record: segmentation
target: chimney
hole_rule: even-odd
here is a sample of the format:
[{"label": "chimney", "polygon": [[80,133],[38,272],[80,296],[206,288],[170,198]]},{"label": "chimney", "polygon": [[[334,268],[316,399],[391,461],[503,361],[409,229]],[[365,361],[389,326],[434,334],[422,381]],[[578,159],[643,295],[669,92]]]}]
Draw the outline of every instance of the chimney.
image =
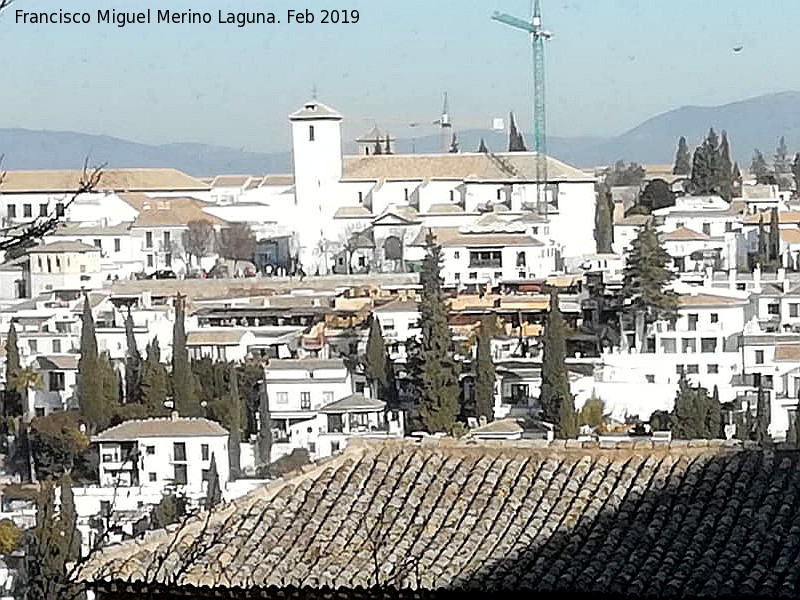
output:
[{"label": "chimney", "polygon": [[756,265],[753,271],[753,284],[756,289],[760,288],[761,280],[761,269],[760,265]]},{"label": "chimney", "polygon": [[365,398],[370,399],[371,397],[371,389],[369,385],[365,385],[362,393]]},{"label": "chimney", "polygon": [[178,420],[179,419],[179,415],[178,411],[174,410],[173,410],[170,415],[170,421],[174,422]]}]

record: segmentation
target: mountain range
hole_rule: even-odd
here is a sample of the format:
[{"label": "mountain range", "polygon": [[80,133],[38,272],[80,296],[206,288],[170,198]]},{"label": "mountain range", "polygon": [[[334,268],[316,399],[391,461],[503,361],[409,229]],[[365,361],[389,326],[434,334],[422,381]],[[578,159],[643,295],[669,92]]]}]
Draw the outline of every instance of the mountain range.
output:
[{"label": "mountain range", "polygon": [[[791,91],[766,95],[714,107],[686,106],[660,114],[617,136],[609,137],[548,137],[548,154],[581,168],[610,164],[620,159],[642,163],[669,163],[673,161],[677,140],[683,134],[692,149],[712,126],[718,131],[727,130],[734,160],[747,167],[755,148],[759,148],[769,160],[780,137],[785,136],[790,151],[800,150],[800,92]],[[103,135],[7,128],[0,130],[0,151],[4,152],[3,169],[55,169],[79,167],[87,155],[92,163],[104,163],[111,167],[172,167],[196,176],[238,173],[258,174],[291,172],[291,152],[262,153],[196,143],[177,143],[162,145],[148,145]],[[461,151],[476,151],[482,137],[493,152],[507,149],[507,134],[490,130],[474,130],[456,131]],[[431,153],[439,151],[440,137],[434,135],[410,139],[397,139],[397,152]],[[345,143],[345,152],[355,152],[355,144]],[[528,146],[534,145],[531,136],[526,135]]]}]

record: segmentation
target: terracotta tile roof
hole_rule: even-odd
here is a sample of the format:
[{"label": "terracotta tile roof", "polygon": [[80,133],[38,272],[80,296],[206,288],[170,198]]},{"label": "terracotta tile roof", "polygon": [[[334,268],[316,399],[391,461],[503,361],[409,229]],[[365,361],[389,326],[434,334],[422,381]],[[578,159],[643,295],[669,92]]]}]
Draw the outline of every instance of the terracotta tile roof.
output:
[{"label": "terracotta tile roof", "polygon": [[709,306],[736,305],[742,305],[747,304],[747,300],[737,298],[698,293],[699,294],[682,294],[678,296],[678,302],[680,307]]},{"label": "terracotta tile roof", "polygon": [[78,366],[79,355],[69,354],[63,354],[61,355],[54,355],[38,356],[36,359],[39,369],[44,371],[65,370],[77,370]]},{"label": "terracotta tile roof", "polygon": [[[464,232],[458,227],[439,227],[433,229],[438,244],[445,247],[527,246],[538,247],[545,245],[535,237],[522,233]],[[428,228],[422,227],[417,237],[408,246],[425,246]]]},{"label": "terracotta tile roof", "polygon": [[229,597],[239,587],[239,597],[257,597],[270,585],[276,595],[289,586],[365,588],[375,584],[374,560],[377,552],[380,583],[396,593],[372,597],[397,598],[398,589],[447,590],[474,590],[506,597],[509,590],[531,590],[548,596],[578,593],[583,597],[677,598],[706,597],[796,597],[800,592],[800,540],[795,502],[800,495],[800,452],[760,450],[753,444],[702,440],[659,446],[647,441],[628,440],[606,450],[595,443],[562,442],[552,445],[525,441],[482,443],[351,443],[341,455],[287,476],[209,514],[201,513],[184,523],[100,550],[81,566],[75,579],[86,582],[117,582],[130,592],[146,584],[168,584],[176,596],[195,586],[207,588],[201,597]]},{"label": "terracotta tile roof", "polygon": [[[139,169],[104,169],[97,189],[121,192],[172,191],[188,191],[209,190],[209,184],[175,169],[165,168],[143,168]],[[84,173],[80,170],[32,170],[28,171],[8,171],[0,187],[0,192],[7,193],[38,192],[67,192],[76,190]]]},{"label": "terracotta tile roof", "polygon": [[344,369],[345,365],[343,359],[318,359],[309,358],[305,359],[274,359],[270,360],[266,368],[267,371],[278,370],[308,370],[331,369]]},{"label": "terracotta tile roof", "polygon": [[218,188],[222,187],[231,188],[243,188],[253,177],[249,175],[220,175],[215,177],[212,184],[212,188]]},{"label": "terracotta tile roof", "polygon": [[339,112],[327,105],[316,100],[312,100],[304,104],[301,109],[293,113],[289,117],[290,120],[342,120],[343,116]]},{"label": "terracotta tile roof", "polygon": [[349,396],[333,402],[323,407],[320,412],[324,414],[336,414],[354,412],[370,412],[379,411],[385,409],[386,403],[377,399],[368,398],[360,393],[354,393]]},{"label": "terracotta tile roof", "polygon": [[337,209],[334,215],[334,219],[347,218],[372,218],[372,214],[370,210],[363,206],[344,206]]},{"label": "terracotta tile roof", "polygon": [[800,344],[780,344],[775,347],[775,361],[800,361]]},{"label": "terracotta tile roof", "polygon": [[427,214],[457,214],[464,213],[464,209],[460,206],[456,204],[444,203],[437,204],[433,204],[428,208]]},{"label": "terracotta tile roof", "polygon": [[187,333],[186,346],[235,346],[240,344],[242,339],[248,331],[240,328],[232,329],[210,329],[191,331]]},{"label": "terracotta tile roof", "polygon": [[[771,221],[771,211],[762,211],[745,216],[744,221],[745,224],[754,225],[758,225],[763,215],[763,223],[768,226]],[[794,210],[788,211],[779,211],[778,216],[779,224],[800,224],[800,211]]]},{"label": "terracotta tile roof", "polygon": [[294,176],[290,174],[275,174],[264,176],[260,183],[260,187],[275,186],[289,186],[294,185]]},{"label": "terracotta tile roof", "polygon": [[43,245],[34,247],[29,250],[30,253],[51,253],[74,252],[78,253],[97,252],[101,252],[101,250],[94,246],[85,244],[79,241],[64,240],[66,241],[56,241]]},{"label": "terracotta tile roof", "polygon": [[630,215],[620,220],[615,220],[614,226],[642,226],[648,223],[652,218],[650,215]]},{"label": "terracotta tile roof", "polygon": [[[351,156],[344,157],[343,172],[343,179],[370,180],[384,179],[407,180],[442,179],[505,181],[509,180],[528,181],[536,181],[536,154],[531,152],[493,154],[471,153],[419,155],[399,154],[391,155]],[[583,171],[551,157],[547,157],[548,181],[575,181],[590,182],[595,178]]]},{"label": "terracotta tile roof", "polygon": [[185,226],[188,222],[204,220],[209,222],[213,225],[223,226],[229,223],[203,210],[206,205],[198,199],[183,197],[151,198],[140,194],[136,195],[124,194],[123,198],[139,212],[132,227],[154,227]]},{"label": "terracotta tile roof", "polygon": [[664,241],[706,241],[711,239],[709,235],[695,231],[684,226],[683,226],[671,232],[664,234],[661,236]]},{"label": "terracotta tile roof", "polygon": [[58,236],[120,236],[129,234],[132,222],[123,222],[112,225],[84,225],[80,223],[62,223],[51,235]]},{"label": "terracotta tile roof", "polygon": [[385,304],[375,307],[372,312],[374,313],[393,312],[419,312],[419,303],[414,300],[397,298]]},{"label": "terracotta tile roof", "polygon": [[93,437],[93,441],[101,442],[108,441],[132,441],[140,438],[159,437],[191,437],[214,436],[227,436],[229,432],[216,422],[203,418],[177,418],[168,417],[127,421],[106,430]]}]

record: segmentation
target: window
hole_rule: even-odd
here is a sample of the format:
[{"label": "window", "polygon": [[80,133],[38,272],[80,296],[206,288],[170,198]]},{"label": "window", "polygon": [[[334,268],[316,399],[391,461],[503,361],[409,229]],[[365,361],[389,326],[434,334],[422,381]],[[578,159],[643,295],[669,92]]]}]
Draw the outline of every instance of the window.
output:
[{"label": "window", "polygon": [[186,461],[186,448],[184,442],[174,442],[173,445],[173,461]]},{"label": "window", "polygon": [[60,353],[61,351],[61,340],[59,339],[53,339],[52,342],[52,349],[53,353]]},{"label": "window", "polygon": [[729,221],[727,222],[725,222],[725,232],[732,232],[733,230],[733,223]]},{"label": "window", "polygon": [[288,392],[277,392],[276,397],[276,402],[279,404],[287,404],[288,402]]},{"label": "window", "polygon": [[65,214],[65,205],[60,202],[56,204],[56,216],[59,217],[63,217]]},{"label": "window", "polygon": [[301,409],[307,410],[311,408],[310,392],[301,392]]},{"label": "window", "polygon": [[717,364],[708,364],[707,367],[707,373],[710,374],[718,374],[719,370],[719,365]]},{"label": "window", "polygon": [[314,143],[315,139],[315,129],[314,125],[309,125],[309,141]]},{"label": "window", "polygon": [[681,364],[676,364],[676,374],[680,375],[684,373],[685,369],[685,366]]},{"label": "window", "polygon": [[188,481],[187,474],[187,467],[184,463],[180,465],[174,465],[174,475],[173,480],[176,485],[186,485]]},{"label": "window", "polygon": [[780,312],[778,303],[772,303],[767,306],[767,311],[769,315],[779,315]]},{"label": "window", "polygon": [[204,462],[205,461],[209,460],[209,445],[207,444],[201,444],[201,458]]},{"label": "window", "polygon": [[653,374],[648,374],[647,373],[646,378],[647,383],[655,383],[655,375]]},{"label": "window", "polygon": [[393,319],[385,319],[381,322],[382,328],[385,331],[394,331],[395,329],[395,324]]},{"label": "window", "polygon": [[516,266],[519,267],[525,267],[526,265],[526,253],[524,252],[517,252],[516,262]]},{"label": "window", "polygon": [[404,198],[405,202],[408,202],[409,198],[409,192],[408,188],[404,188]]},{"label": "window", "polygon": [[676,342],[675,338],[661,338],[661,343],[662,353],[672,354],[676,353]]},{"label": "window", "polygon": [[39,208],[39,216],[44,217],[48,216],[48,207],[47,203],[40,203]]},{"label": "window", "polygon": [[335,441],[331,442],[331,449],[332,453],[338,452],[340,449],[340,444],[338,441]]},{"label": "window", "polygon": [[52,262],[50,257],[48,256],[46,260],[47,264],[47,272],[50,273],[52,272]]},{"label": "window", "polygon": [[208,482],[210,479],[210,469],[202,469],[201,473],[201,477],[203,482]]},{"label": "window", "polygon": [[796,317],[800,316],[800,304],[796,303],[790,303],[789,306],[789,316],[797,318]]},{"label": "window", "polygon": [[165,249],[168,249],[170,245],[171,241],[171,235],[169,231],[165,231],[163,234],[163,241]]},{"label": "window", "polygon": [[762,350],[758,350],[756,351],[755,352],[755,363],[758,364],[764,364],[764,351]]},{"label": "window", "polygon": [[328,433],[343,433],[343,416],[339,414],[329,414],[328,417]]},{"label": "window", "polygon": [[12,204],[9,204],[7,208],[7,215],[9,219],[15,219],[17,215],[16,209],[16,205]]},{"label": "window", "polygon": [[476,280],[477,278],[477,272],[469,272],[469,279],[472,280]]},{"label": "window", "polygon": [[323,392],[323,403],[326,405],[332,403],[334,400],[334,393],[331,391],[327,391]]},{"label": "window", "polygon": [[148,248],[152,248],[153,246],[153,235],[152,231],[146,231],[145,234],[145,247]]},{"label": "window", "polygon": [[315,454],[316,450],[316,444],[313,442],[309,442],[308,445],[308,450],[311,455]]},{"label": "window", "polygon": [[23,205],[23,217],[26,218],[31,218],[32,216],[32,204],[26,203],[24,204]]},{"label": "window", "polygon": [[451,204],[454,200],[454,192],[455,191],[451,190],[449,192],[449,197]]},{"label": "window", "polygon": [[502,198],[502,189],[499,189],[499,187],[496,191],[496,196],[497,200],[501,200]]},{"label": "window", "polygon": [[111,513],[111,505],[110,501],[102,500],[100,503],[100,511],[103,516],[109,516]]},{"label": "window", "polygon": [[460,252],[458,251],[454,251],[454,257],[455,259],[459,259],[460,257]]},{"label": "window", "polygon": [[48,377],[49,381],[49,391],[53,392],[62,391],[65,389],[65,374],[62,372],[50,372]]},{"label": "window", "polygon": [[688,317],[688,330],[691,331],[696,331],[697,329],[698,319],[698,315],[696,314],[689,314]]},{"label": "window", "polygon": [[366,264],[366,260],[364,256],[359,256],[358,259],[358,266],[360,267],[364,267]]},{"label": "window", "polygon": [[171,267],[172,263],[172,255],[171,253],[167,253],[166,255],[165,253],[165,264],[167,267]]},{"label": "window", "polygon": [[461,278],[460,273],[455,273],[454,276],[455,281],[460,281]]},{"label": "window", "polygon": [[696,340],[693,338],[682,338],[682,353],[692,353],[696,352]]},{"label": "window", "polygon": [[149,254],[147,256],[147,266],[151,268],[152,268],[154,263],[153,259],[153,255]]},{"label": "window", "polygon": [[93,245],[97,248],[102,248],[102,243],[101,239],[98,238],[93,240]]},{"label": "window", "polygon": [[717,313],[711,313],[710,316],[710,322],[713,324],[715,324],[719,322],[719,314]]},{"label": "window", "polygon": [[699,372],[699,368],[697,364],[688,364],[686,368],[686,373],[689,374],[698,374]]},{"label": "window", "polygon": [[494,278],[496,279],[500,279],[502,276],[502,272],[494,272]]},{"label": "window", "polygon": [[85,273],[86,271],[86,266],[85,264],[81,264],[80,267],[80,271],[81,273]]},{"label": "window", "polygon": [[149,446],[146,446],[146,454],[149,455],[154,455],[155,453],[155,446],[151,445],[147,445]]},{"label": "window", "polygon": [[502,267],[502,251],[498,249],[496,250],[486,250],[470,251],[469,256],[470,259],[469,266],[473,268],[498,268]]},{"label": "window", "polygon": [[518,278],[521,279],[525,279],[527,275],[525,271],[519,271],[518,274]]},{"label": "window", "polygon": [[148,478],[150,482],[156,482],[157,480],[157,474],[154,472],[149,472],[148,474]]},{"label": "window", "polygon": [[358,200],[359,204],[363,204],[363,192],[359,191],[358,194]]},{"label": "window", "polygon": [[717,338],[701,338],[701,353],[712,353],[716,352],[717,342]]},{"label": "window", "polygon": [[38,350],[38,345],[37,340],[30,339],[32,340],[28,340],[29,348],[31,353],[36,353]]},{"label": "window", "polygon": [[702,232],[706,235],[711,235],[711,224],[709,223],[703,223],[702,228]]}]

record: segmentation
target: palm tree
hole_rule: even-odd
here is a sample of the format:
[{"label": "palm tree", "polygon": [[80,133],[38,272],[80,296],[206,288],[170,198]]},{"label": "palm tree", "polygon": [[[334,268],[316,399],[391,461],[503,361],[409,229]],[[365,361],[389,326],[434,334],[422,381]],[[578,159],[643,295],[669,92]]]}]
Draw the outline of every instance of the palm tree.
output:
[{"label": "palm tree", "polygon": [[23,407],[23,413],[25,420],[29,420],[33,416],[29,413],[29,409],[33,404],[30,397],[31,391],[41,388],[42,380],[40,372],[32,366],[17,369],[9,378],[9,383],[13,390],[17,392],[21,397],[25,398],[25,403]]}]

